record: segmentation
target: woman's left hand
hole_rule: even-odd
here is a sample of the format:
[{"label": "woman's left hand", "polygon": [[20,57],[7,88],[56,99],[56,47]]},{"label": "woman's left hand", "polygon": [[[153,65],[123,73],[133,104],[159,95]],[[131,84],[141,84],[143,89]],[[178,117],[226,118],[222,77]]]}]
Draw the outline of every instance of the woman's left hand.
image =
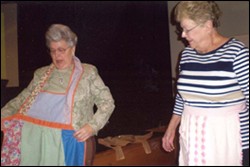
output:
[{"label": "woman's left hand", "polygon": [[90,125],[86,124],[83,126],[83,127],[74,133],[74,137],[79,141],[77,142],[83,142],[87,140],[88,138],[92,136],[94,131],[92,127]]}]

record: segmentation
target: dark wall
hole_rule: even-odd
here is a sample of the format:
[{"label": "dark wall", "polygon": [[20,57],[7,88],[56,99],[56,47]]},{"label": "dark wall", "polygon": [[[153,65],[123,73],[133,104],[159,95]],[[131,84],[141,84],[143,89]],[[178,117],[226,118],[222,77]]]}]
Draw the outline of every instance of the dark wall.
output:
[{"label": "dark wall", "polygon": [[76,55],[83,62],[94,64],[98,69],[100,74],[104,81],[109,87],[114,97],[116,106],[115,110],[108,124],[98,135],[103,136],[130,133],[138,133],[146,129],[156,127],[162,124],[164,125],[169,120],[172,110],[172,90],[170,53],[168,27],[168,20],[167,1],[153,2],[148,1],[144,2],[121,2],[117,1],[107,2],[77,2],[73,1],[63,2],[41,2],[18,2],[18,39],[20,79],[21,87],[26,87],[32,78],[34,70],[42,66],[50,64],[51,60],[46,50],[44,35],[48,27],[53,23],[60,23],[68,25],[78,36],[79,41],[76,49]]}]

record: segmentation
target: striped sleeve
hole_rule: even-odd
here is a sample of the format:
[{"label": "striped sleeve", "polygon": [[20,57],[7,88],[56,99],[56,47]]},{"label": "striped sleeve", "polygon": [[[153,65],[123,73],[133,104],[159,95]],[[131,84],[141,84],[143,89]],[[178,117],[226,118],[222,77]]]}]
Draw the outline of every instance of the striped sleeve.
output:
[{"label": "striped sleeve", "polygon": [[[242,148],[245,149],[249,148],[249,49],[244,47],[242,48],[243,47],[240,48],[240,44],[238,46],[240,49],[237,55],[236,54],[235,60],[233,64],[233,69],[236,75],[238,82],[245,97],[246,101],[247,109],[239,113],[241,130],[242,142]],[[235,44],[238,45],[238,43]]]},{"label": "striped sleeve", "polygon": [[244,48],[240,50],[236,56],[235,60],[233,64],[233,69],[236,75],[236,77],[243,93],[246,99],[247,108],[249,109],[249,50],[248,48]]},{"label": "striped sleeve", "polygon": [[176,95],[174,110],[173,113],[177,115],[182,115],[183,109],[183,100],[179,94]]}]

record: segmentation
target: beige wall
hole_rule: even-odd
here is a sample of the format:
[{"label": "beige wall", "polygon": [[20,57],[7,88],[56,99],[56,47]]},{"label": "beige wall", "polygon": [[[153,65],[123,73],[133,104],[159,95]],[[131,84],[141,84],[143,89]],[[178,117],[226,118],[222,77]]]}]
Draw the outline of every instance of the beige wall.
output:
[{"label": "beige wall", "polygon": [[[249,26],[249,1],[214,1],[217,2],[223,12],[223,14],[220,20],[221,25],[219,29],[220,33],[224,35],[230,37],[238,37],[243,40],[247,42],[248,42]],[[171,56],[172,70],[172,74],[173,78],[176,78],[176,67],[178,63],[178,57],[180,53],[180,52],[184,47],[183,43],[179,40],[176,38],[178,38],[176,32],[175,34],[176,27],[171,24],[171,22],[169,22],[170,44],[171,52],[170,50]],[[169,14],[169,18],[171,16],[171,12],[174,7],[179,1],[168,1]],[[249,46],[249,44],[246,45]]]},{"label": "beige wall", "polygon": [[1,68],[1,70],[7,70],[2,72],[1,73],[1,79],[8,79],[8,83],[7,86],[10,87],[14,87],[19,86],[18,59],[17,35],[17,5],[15,4],[1,4],[1,15],[4,16],[4,33],[2,30],[0,35],[4,37],[4,42],[1,42],[1,51],[3,47],[5,47],[4,52],[1,52],[1,60],[4,60],[6,64],[4,69]]}]

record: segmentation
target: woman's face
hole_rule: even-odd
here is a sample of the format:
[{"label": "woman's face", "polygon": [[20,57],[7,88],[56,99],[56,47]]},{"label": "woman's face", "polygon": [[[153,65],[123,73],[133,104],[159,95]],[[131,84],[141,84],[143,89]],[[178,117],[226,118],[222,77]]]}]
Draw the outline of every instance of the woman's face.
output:
[{"label": "woman's face", "polygon": [[55,42],[51,42],[50,45],[49,50],[50,48],[50,56],[51,54],[53,64],[54,64],[57,69],[63,69],[67,68],[71,65],[73,61],[73,57],[75,50],[75,46],[73,47],[69,47],[65,40],[60,40],[62,41]]},{"label": "woman's face", "polygon": [[193,48],[197,50],[203,50],[204,46],[205,48],[206,40],[208,40],[208,32],[206,28],[206,26],[199,24],[195,23],[193,20],[189,19],[182,19],[181,22],[181,26],[183,30],[181,34],[183,39],[184,37],[188,42],[191,48]]}]

